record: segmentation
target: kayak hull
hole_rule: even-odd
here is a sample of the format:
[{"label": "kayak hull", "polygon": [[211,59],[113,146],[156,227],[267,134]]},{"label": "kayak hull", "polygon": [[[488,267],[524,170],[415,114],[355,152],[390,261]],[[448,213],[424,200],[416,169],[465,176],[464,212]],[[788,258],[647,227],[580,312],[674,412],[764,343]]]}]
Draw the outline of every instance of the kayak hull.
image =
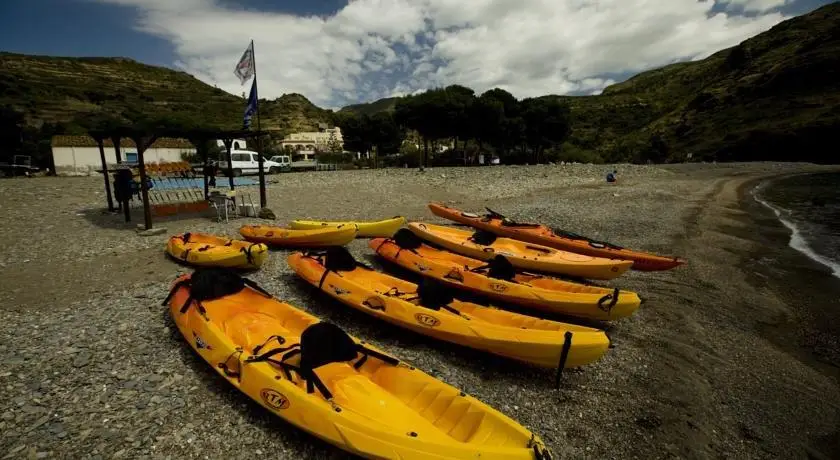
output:
[{"label": "kayak hull", "polygon": [[483,262],[423,245],[412,250],[402,249],[391,239],[373,239],[369,245],[378,255],[389,261],[421,275],[434,279],[451,287],[477,294],[494,301],[509,303],[553,313],[603,321],[614,320],[632,315],[642,302],[636,293],[570,282],[548,277],[519,272],[512,280],[492,278],[486,272],[474,270],[484,266]]},{"label": "kayak hull", "polygon": [[[610,342],[603,330],[548,320],[455,300],[448,305],[460,315],[446,309],[435,310],[419,305],[417,301],[407,300],[417,297],[417,285],[388,275],[361,267],[335,274],[330,272],[324,279],[325,266],[323,261],[297,252],[289,256],[288,263],[299,276],[316,287],[320,284],[323,291],[341,303],[397,326],[428,336],[541,367],[557,368],[562,359],[562,352],[568,331],[570,344],[564,367],[571,368],[583,366],[598,360],[606,353]],[[392,295],[395,289],[400,295]]]},{"label": "kayak hull", "polygon": [[268,247],[264,244],[231,239],[203,233],[185,233],[169,237],[166,248],[166,253],[174,259],[191,265],[203,267],[216,267],[246,269],[258,269],[268,257]]},{"label": "kayak hull", "polygon": [[[366,458],[435,459],[461,458],[518,459],[536,459],[535,453],[548,454],[539,438],[511,419],[474,398],[348,335],[354,347],[362,345],[372,354],[361,354],[349,361],[331,361],[314,368],[313,373],[330,393],[330,399],[318,388],[309,392],[306,378],[294,370],[287,373],[279,363],[302,369],[302,352],[287,360],[286,354],[276,354],[274,361],[254,359],[259,355],[301,346],[302,335],[320,322],[318,318],[249,287],[237,293],[213,299],[195,301],[189,284],[190,274],[177,279],[168,302],[170,313],[180,333],[193,350],[229,383],[275,415],[333,445]],[[368,358],[356,367],[363,356]]]},{"label": "kayak hull", "polygon": [[347,226],[324,228],[309,230],[297,230],[275,226],[255,225],[244,225],[239,230],[241,235],[248,241],[263,243],[275,247],[319,247],[342,246],[354,240],[357,233],[355,226]]},{"label": "kayak hull", "polygon": [[632,269],[639,271],[658,271],[672,269],[686,262],[678,257],[665,256],[623,248],[606,243],[593,241],[583,237],[569,237],[557,234],[547,226],[536,224],[529,224],[507,225],[502,218],[491,216],[482,216],[465,212],[437,203],[430,203],[428,206],[432,213],[440,217],[505,237],[546,246],[557,249],[592,256],[633,261]]},{"label": "kayak hull", "polygon": [[328,227],[332,228],[349,225],[354,225],[358,226],[358,232],[357,237],[365,238],[386,237],[391,237],[400,228],[406,223],[406,218],[399,216],[392,218],[379,221],[320,221],[298,220],[291,221],[289,225],[290,229],[309,230],[318,229]]},{"label": "kayak hull", "polygon": [[475,259],[488,261],[497,255],[503,255],[517,268],[524,270],[565,275],[576,277],[607,280],[616,278],[631,268],[633,262],[629,261],[590,256],[560,250],[532,243],[501,237],[489,244],[481,244],[472,240],[472,232],[452,227],[424,223],[412,222],[407,226],[413,233],[423,239],[448,250]]}]

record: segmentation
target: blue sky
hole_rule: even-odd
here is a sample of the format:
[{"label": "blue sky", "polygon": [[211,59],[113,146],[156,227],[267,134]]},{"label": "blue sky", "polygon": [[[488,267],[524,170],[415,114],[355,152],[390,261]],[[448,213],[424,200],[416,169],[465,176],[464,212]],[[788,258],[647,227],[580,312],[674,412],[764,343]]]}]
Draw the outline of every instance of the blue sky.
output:
[{"label": "blue sky", "polygon": [[604,0],[586,3],[572,0],[518,0],[510,2],[485,0],[357,0],[348,5],[347,0],[1,0],[0,5],[0,50],[22,53],[73,56],[124,56],[146,63],[185,70],[236,95],[248,90],[235,79],[231,70],[250,39],[256,40],[261,97],[273,98],[288,92],[300,92],[322,106],[332,107],[420,90],[433,86],[457,83],[482,91],[498,85],[521,97],[547,93],[590,94],[641,70],[686,59],[698,59],[758,33],[785,19],[831,2],[823,0],[662,0]]}]

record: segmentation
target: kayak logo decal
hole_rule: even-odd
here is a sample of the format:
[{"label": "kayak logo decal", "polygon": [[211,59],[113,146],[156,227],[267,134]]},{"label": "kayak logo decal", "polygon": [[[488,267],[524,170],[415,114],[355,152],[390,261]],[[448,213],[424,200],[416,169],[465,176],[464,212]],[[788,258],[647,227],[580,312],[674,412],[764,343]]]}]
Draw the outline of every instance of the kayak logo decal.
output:
[{"label": "kayak logo decal", "polygon": [[204,340],[193,331],[193,335],[195,339],[197,349],[203,349],[212,350],[212,347],[205,342]]},{"label": "kayak logo decal", "polygon": [[269,407],[275,410],[282,410],[286,409],[291,405],[287,397],[273,389],[261,389],[260,396],[263,402]]},{"label": "kayak logo decal", "polygon": [[350,291],[330,284],[329,287],[332,288],[336,295],[341,295],[345,294],[350,293]]},{"label": "kayak logo decal", "polygon": [[427,314],[421,313],[416,313],[414,316],[418,323],[424,326],[431,327],[435,327],[440,324],[440,320],[433,316]]},{"label": "kayak logo decal", "polygon": [[507,290],[507,286],[503,284],[497,283],[490,283],[490,285],[491,289],[495,292],[501,293]]},{"label": "kayak logo decal", "polygon": [[420,263],[415,263],[415,264],[417,268],[420,272],[425,272],[429,270],[430,270],[430,268]]}]

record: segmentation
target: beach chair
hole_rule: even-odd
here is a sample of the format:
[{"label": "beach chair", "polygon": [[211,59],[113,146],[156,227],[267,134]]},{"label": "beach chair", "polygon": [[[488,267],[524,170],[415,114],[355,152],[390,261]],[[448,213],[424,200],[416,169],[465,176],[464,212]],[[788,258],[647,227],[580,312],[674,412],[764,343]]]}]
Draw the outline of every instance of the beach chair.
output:
[{"label": "beach chair", "polygon": [[217,215],[217,221],[222,222],[222,216],[224,216],[224,221],[228,223],[231,213],[234,217],[238,217],[238,212],[236,202],[236,195],[235,191],[230,191],[223,194],[215,191],[211,193],[209,198],[210,204],[216,211]]}]

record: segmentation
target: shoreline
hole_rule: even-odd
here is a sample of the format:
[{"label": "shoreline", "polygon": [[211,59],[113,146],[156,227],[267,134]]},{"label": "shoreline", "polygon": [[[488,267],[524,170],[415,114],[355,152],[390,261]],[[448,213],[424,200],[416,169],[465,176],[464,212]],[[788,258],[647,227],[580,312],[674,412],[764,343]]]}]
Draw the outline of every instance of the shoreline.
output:
[{"label": "shoreline", "polygon": [[[790,224],[779,218],[777,209],[754,195],[766,186],[772,186],[773,181],[794,176],[788,175],[744,184],[740,193],[743,207],[749,211],[762,241],[769,240],[784,248],[772,265],[745,268],[745,273],[754,270],[750,280],[752,285],[761,286],[768,285],[793,308],[801,326],[826,332],[831,336],[840,336],[840,302],[835,301],[840,295],[840,283],[834,268],[800,249],[793,242],[798,230],[790,228]],[[805,333],[801,330],[799,340],[780,340],[786,335],[790,338],[791,332],[788,327],[798,322],[789,320],[786,325],[783,320],[778,324],[768,324],[766,338],[775,342],[779,347],[798,354],[806,362],[822,372],[840,381],[840,342],[836,338],[822,339],[802,337]],[[755,252],[745,262],[761,256],[762,252]],[[802,286],[808,286],[808,290],[798,289]]]},{"label": "shoreline", "polygon": [[[279,224],[293,218],[360,218],[398,214],[439,223],[424,205],[439,198],[465,210],[480,210],[485,205],[519,220],[530,219],[643,250],[669,252],[688,258],[688,264],[666,272],[630,272],[608,284],[640,293],[646,300],[635,316],[607,325],[614,346],[600,362],[564,373],[560,391],[553,390],[553,372],[533,369],[393,327],[336,303],[299,280],[284,262],[288,251],[273,251],[264,268],[248,276],[280,298],[347,330],[486,402],[539,434],[559,458],[804,458],[808,455],[838,456],[840,416],[840,379],[812,351],[825,354],[840,327],[831,317],[837,298],[814,263],[786,244],[790,234],[768,209],[748,196],[749,185],[791,173],[826,169],[806,165],[744,164],[643,167],[619,166],[620,184],[602,184],[598,168],[549,166],[474,170],[450,168],[419,173],[357,172],[294,177],[269,189]],[[165,259],[162,243],[171,234],[190,229],[235,235],[244,218],[221,224],[198,218],[166,222],[167,235],[142,239],[129,227],[89,218],[88,208],[102,206],[99,182],[76,180],[78,196],[69,196],[66,182],[42,181],[56,187],[54,200],[36,201],[36,212],[10,209],[12,219],[2,231],[9,242],[0,275],[16,292],[1,292],[0,333],[16,342],[0,342],[0,351],[11,355],[0,381],[9,396],[0,401],[0,454],[33,455],[40,452],[76,458],[111,457],[118,452],[127,457],[230,458],[272,451],[278,458],[343,458],[347,455],[281,420],[250,401],[186,348],[160,304],[176,275],[190,270]],[[34,178],[1,195],[12,204],[40,192]],[[364,240],[348,245],[357,259],[381,269],[388,266],[371,259]],[[50,220],[35,236],[15,228],[32,228],[36,216]],[[17,243],[32,248],[23,267]],[[72,241],[85,256],[73,258],[65,243]],[[513,187],[529,176],[535,181]],[[97,256],[96,247],[111,248]]]},{"label": "shoreline", "polygon": [[815,173],[806,173],[804,174],[795,174],[769,179],[762,182],[751,188],[749,194],[753,199],[772,211],[783,226],[787,228],[791,233],[788,243],[788,245],[812,260],[824,266],[829,269],[834,277],[840,279],[840,262],[835,261],[815,251],[807,239],[803,237],[798,226],[793,222],[783,216],[783,210],[760,196],[760,192],[769,187],[771,187],[779,180],[800,176],[809,175]]},{"label": "shoreline", "polygon": [[[769,288],[773,293],[784,301],[789,308],[785,315],[760,325],[757,330],[764,338],[816,371],[840,384],[840,301],[840,284],[838,277],[837,264],[814,252],[800,235],[795,225],[785,220],[777,209],[758,195],[763,188],[773,186],[773,182],[796,175],[786,175],[743,185],[741,192],[741,205],[751,213],[757,233],[783,247],[779,252],[778,259],[771,265],[754,267],[754,272],[748,267],[750,260],[762,256],[762,251],[753,252],[744,262],[745,273],[752,273],[748,280],[753,286]],[[840,425],[835,425],[834,430],[818,436],[803,436],[802,444],[805,454],[810,458],[840,458]],[[801,239],[797,245],[797,237]]]}]

